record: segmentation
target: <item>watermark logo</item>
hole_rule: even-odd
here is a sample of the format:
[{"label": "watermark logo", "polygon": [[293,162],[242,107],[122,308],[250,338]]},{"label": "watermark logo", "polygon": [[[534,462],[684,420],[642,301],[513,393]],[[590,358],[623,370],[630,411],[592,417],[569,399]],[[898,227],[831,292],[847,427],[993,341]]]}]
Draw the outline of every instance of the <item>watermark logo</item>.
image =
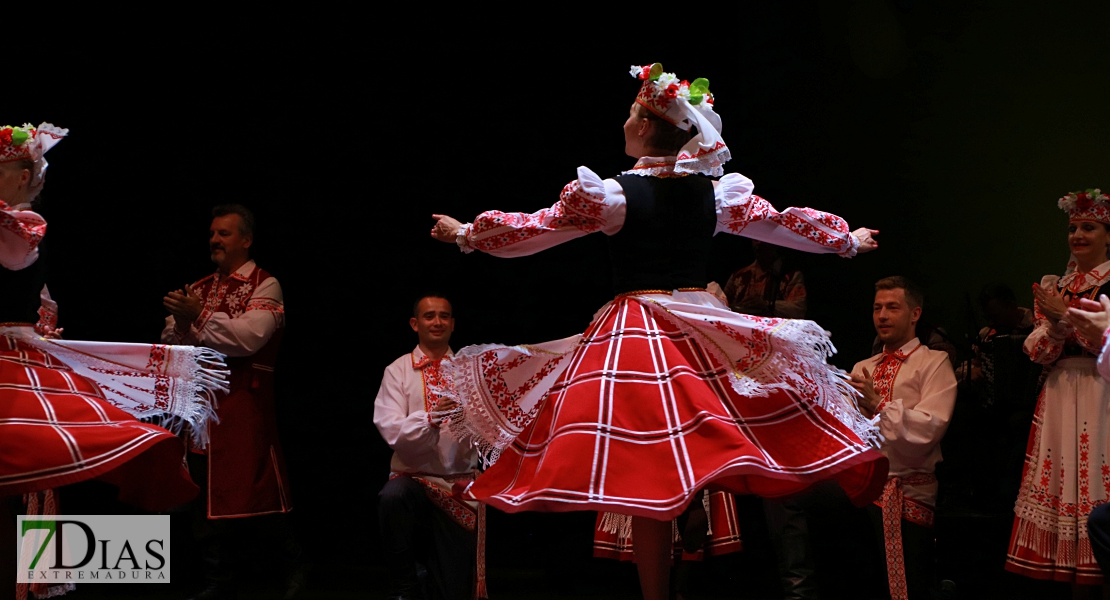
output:
[{"label": "watermark logo", "polygon": [[99,582],[170,583],[170,517],[166,515],[52,515],[43,517],[19,516],[17,520],[17,547],[18,559],[17,582],[53,584],[71,582],[95,583]]}]

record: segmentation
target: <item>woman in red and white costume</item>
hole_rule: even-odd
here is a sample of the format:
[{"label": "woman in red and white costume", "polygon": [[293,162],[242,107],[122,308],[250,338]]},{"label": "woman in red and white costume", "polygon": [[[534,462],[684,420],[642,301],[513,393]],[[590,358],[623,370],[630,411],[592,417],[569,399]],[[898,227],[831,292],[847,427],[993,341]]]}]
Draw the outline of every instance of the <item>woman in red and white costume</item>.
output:
[{"label": "woman in red and white costume", "polygon": [[[94,478],[119,486],[119,499],[144,509],[161,510],[189,501],[199,490],[183,467],[184,447],[180,439],[162,427],[140,421],[135,417],[170,418],[203,426],[210,414],[211,392],[225,386],[220,355],[209,350],[182,346],[65,341],[55,332],[56,306],[49,299],[38,278],[24,276],[41,267],[37,254],[48,224],[30,206],[42,188],[46,166],[44,154],[69,132],[46,123],[39,126],[0,127],[0,267],[0,286],[4,296],[0,303],[0,460],[0,498],[33,493]],[[35,313],[42,289],[42,307]]]},{"label": "woman in red and white costume", "polygon": [[874,427],[855,410],[852,391],[824,361],[834,350],[824,330],[811,321],[755,317],[734,313],[705,289],[712,236],[729,232],[804,251],[850,256],[876,248],[869,229],[850,230],[842,218],[807,208],[779,211],[752,192],[752,180],[734,173],[715,181],[698,175],[721,176],[729,154],[706,80],[680,81],[657,64],[631,70],[643,83],[624,126],[626,154],[638,160],[632,169],[613,179],[603,179],[583,166],[552,207],[533,214],[484,212],[468,225],[438,214],[432,237],[458,243],[464,252],[477,250],[504,257],[528,255],[599,230],[609,236],[616,297],[599,311],[583,335],[535,346],[479,346],[462,349],[445,369],[449,381],[439,405],[452,433],[472,439],[497,462],[469,488],[470,495],[508,512],[592,510],[631,515],[634,547],[645,599],[666,598],[672,535],[671,522],[705,488],[775,497],[797,493],[818,480],[833,478],[860,504],[874,500],[886,479],[886,461],[872,446]]},{"label": "woman in red and white costume", "polygon": [[1080,585],[1101,585],[1104,578],[1093,554],[1086,526],[1087,517],[1095,507],[1110,500],[1110,384],[1099,375],[1096,362],[1103,344],[1102,331],[1091,333],[1087,328],[1075,329],[1068,311],[1110,290],[1110,199],[1096,189],[1066,195],[1057,202],[1069,215],[1068,238],[1071,256],[1064,276],[1047,275],[1034,287],[1036,326],[1025,342],[1025,351],[1034,362],[1051,366],[1035,410],[1021,485],[1015,507],[1015,517],[1005,569],[1033,578],[1069,582]]}]

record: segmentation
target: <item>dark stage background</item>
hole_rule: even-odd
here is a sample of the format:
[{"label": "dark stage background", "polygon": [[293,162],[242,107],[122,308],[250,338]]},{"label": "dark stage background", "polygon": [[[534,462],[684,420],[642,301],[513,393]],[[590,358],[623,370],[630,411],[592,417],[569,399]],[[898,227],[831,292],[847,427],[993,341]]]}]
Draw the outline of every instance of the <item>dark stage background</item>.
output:
[{"label": "dark stage background", "polygon": [[[433,211],[468,220],[484,209],[533,211],[553,203],[580,164],[608,178],[629,167],[620,130],[639,84],[627,75],[628,65],[659,61],[683,78],[709,77],[734,159],[725,168],[752,177],[758,193],[779,207],[806,205],[837,213],[853,225],[880,229],[878,252],[850,260],[829,256],[796,256],[807,277],[811,317],[831,332],[841,352],[833,361],[845,369],[870,354],[872,282],[893,273],[915,278],[927,289],[926,316],[962,344],[983,319],[967,308],[983,284],[1006,282],[1031,306],[1030,284],[1065,267],[1066,220],[1054,201],[1069,190],[1110,185],[1108,11],[1104,8],[971,1],[943,8],[931,2],[865,0],[845,3],[763,3],[759,6],[704,5],[684,32],[681,18],[625,16],[606,24],[553,7],[508,27],[431,25],[416,13],[381,15],[365,24],[336,22],[338,15],[308,15],[296,23],[210,23],[204,41],[169,34],[141,39],[118,38],[70,53],[28,84],[28,93],[5,95],[0,121],[50,121],[72,131],[48,156],[52,167],[41,207],[49,222],[51,289],[61,308],[61,323],[70,339],[154,341],[163,325],[162,295],[211,271],[205,240],[211,205],[241,201],[257,212],[256,259],[283,283],[288,323],[278,374],[282,425],[299,525],[317,561],[376,562],[374,497],[387,475],[390,452],[372,426],[372,406],[383,367],[417,343],[407,323],[412,299],[423,290],[439,290],[454,299],[457,319],[454,347],[483,342],[537,342],[579,333],[611,295],[605,236],[595,235],[532,257],[509,260],[461,253],[428,237]],[[592,515],[498,515],[491,516],[489,566],[547,569],[553,578],[607,569],[587,559]],[[720,236],[711,275],[719,282],[752,259],[747,240]],[[346,518],[343,534],[308,523],[324,513]],[[749,558],[768,576],[765,549],[749,541]],[[533,31],[543,18],[566,25],[559,33]],[[1002,555],[980,558],[999,577]],[[404,36],[398,43],[381,41],[387,31]],[[988,429],[982,444],[1000,443]]]}]

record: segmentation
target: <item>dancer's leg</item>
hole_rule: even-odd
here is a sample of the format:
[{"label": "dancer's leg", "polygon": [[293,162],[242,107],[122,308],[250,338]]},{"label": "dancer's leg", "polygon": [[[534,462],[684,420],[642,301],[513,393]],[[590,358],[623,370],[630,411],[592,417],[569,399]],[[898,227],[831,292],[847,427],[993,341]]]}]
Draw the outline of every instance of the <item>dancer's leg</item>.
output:
[{"label": "dancer's leg", "polygon": [[667,600],[669,593],[669,581],[671,557],[673,550],[673,533],[671,520],[661,521],[645,517],[633,517],[632,518],[633,549],[635,554],[638,573],[644,600]]}]

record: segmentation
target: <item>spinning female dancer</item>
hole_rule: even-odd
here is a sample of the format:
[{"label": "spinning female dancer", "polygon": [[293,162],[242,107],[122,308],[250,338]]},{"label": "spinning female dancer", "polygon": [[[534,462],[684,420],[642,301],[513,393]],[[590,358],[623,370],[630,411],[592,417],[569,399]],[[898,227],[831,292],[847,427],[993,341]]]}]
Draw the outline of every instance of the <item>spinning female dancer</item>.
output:
[{"label": "spinning female dancer", "polygon": [[875,433],[853,404],[852,392],[824,360],[834,350],[824,331],[813,322],[738,315],[705,290],[712,237],[722,231],[801,250],[850,256],[877,248],[870,229],[849,230],[843,218],[808,208],[779,211],[752,192],[753,183],[738,173],[713,181],[705,176],[721,176],[729,156],[705,78],[686,83],[656,64],[631,70],[643,82],[624,127],[626,154],[638,160],[629,172],[604,180],[583,166],[552,207],[533,214],[484,212],[468,225],[438,214],[432,237],[502,257],[524,256],[599,230],[609,236],[617,296],[600,311],[583,335],[535,346],[483,346],[464,348],[448,366],[440,415],[455,435],[471,438],[497,462],[470,487],[469,495],[508,512],[594,510],[631,515],[634,546],[644,598],[664,598],[668,588],[672,520],[704,487],[774,497],[797,493],[817,480],[833,478],[861,505],[876,497],[886,477],[885,459],[869,445]]}]

